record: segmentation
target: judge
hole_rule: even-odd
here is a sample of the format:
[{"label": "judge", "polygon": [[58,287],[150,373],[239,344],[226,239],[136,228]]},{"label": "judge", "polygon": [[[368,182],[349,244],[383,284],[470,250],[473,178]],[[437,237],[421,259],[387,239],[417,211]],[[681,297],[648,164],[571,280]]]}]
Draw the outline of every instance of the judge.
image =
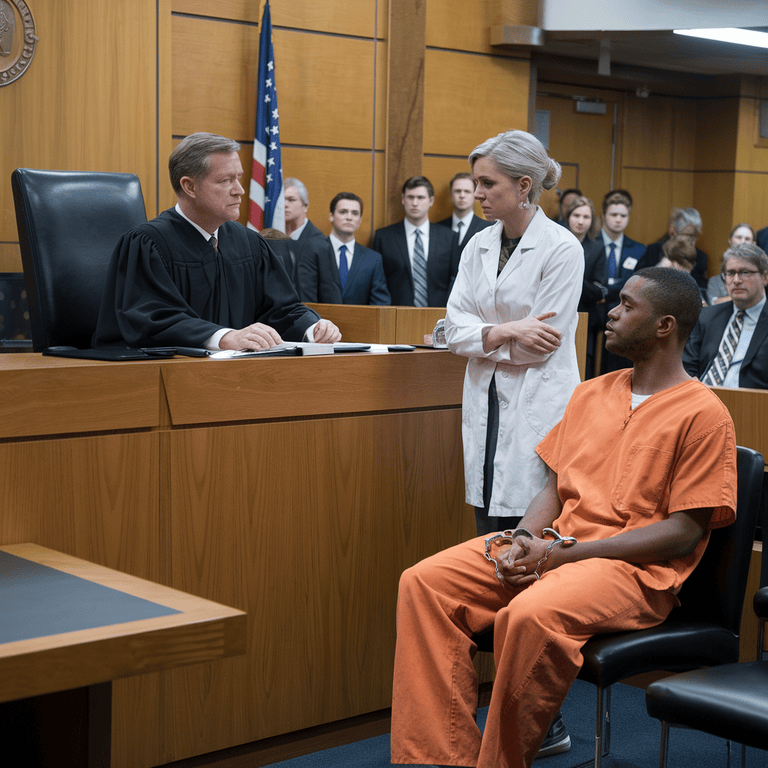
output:
[{"label": "judge", "polygon": [[243,189],[240,182],[243,174],[236,141],[212,134],[198,132],[183,139],[172,152],[169,161],[170,179],[178,199],[177,205],[125,234],[115,248],[107,277],[93,347],[120,343],[132,346],[188,346],[212,349],[266,349],[283,341],[335,342],[342,337],[337,327],[300,303],[295,289],[283,265],[260,235],[237,223]]}]

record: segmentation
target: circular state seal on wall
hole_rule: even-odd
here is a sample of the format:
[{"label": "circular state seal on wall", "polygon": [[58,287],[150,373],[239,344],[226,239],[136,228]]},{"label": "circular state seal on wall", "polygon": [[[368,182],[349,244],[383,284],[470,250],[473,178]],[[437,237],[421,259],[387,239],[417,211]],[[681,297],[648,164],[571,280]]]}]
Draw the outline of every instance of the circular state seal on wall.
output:
[{"label": "circular state seal on wall", "polygon": [[35,27],[31,12],[25,0],[0,0],[0,86],[5,86],[20,78],[27,71],[34,55],[38,38],[35,33]]}]

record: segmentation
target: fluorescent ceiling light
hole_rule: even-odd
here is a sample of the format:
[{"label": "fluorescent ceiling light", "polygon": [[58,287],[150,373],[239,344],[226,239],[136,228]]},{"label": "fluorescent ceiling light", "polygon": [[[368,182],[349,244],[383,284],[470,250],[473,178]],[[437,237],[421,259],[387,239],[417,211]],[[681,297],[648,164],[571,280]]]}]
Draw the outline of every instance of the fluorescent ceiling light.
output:
[{"label": "fluorescent ceiling light", "polygon": [[768,33],[745,29],[733,28],[712,28],[708,29],[677,29],[672,31],[676,34],[720,41],[763,48],[768,48]]}]

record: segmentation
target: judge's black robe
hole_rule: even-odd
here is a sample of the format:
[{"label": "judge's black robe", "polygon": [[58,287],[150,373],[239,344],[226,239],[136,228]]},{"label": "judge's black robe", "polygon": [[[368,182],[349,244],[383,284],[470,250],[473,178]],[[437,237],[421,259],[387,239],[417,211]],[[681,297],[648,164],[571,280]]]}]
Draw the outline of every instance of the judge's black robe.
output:
[{"label": "judge's black robe", "polygon": [[223,327],[238,330],[256,322],[271,326],[286,341],[301,341],[307,329],[320,317],[302,304],[280,258],[275,255],[261,236],[236,222],[227,222],[218,229],[219,255],[196,229],[172,208],[153,220],[138,226],[122,237],[112,256],[93,342],[94,347],[115,344],[127,344],[132,347],[149,346],[184,346],[201,347],[208,338]]}]

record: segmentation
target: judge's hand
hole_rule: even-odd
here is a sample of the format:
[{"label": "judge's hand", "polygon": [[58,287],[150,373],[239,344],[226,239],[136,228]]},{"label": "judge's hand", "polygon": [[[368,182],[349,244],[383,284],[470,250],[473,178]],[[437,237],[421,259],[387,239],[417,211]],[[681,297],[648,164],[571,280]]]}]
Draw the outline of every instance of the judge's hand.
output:
[{"label": "judge's hand", "polygon": [[330,320],[322,319],[315,324],[313,332],[314,343],[332,343],[340,341],[342,337],[341,333],[338,328]]},{"label": "judge's hand", "polygon": [[245,350],[259,350],[268,349],[282,342],[281,336],[271,327],[261,323],[255,323],[240,330],[229,331],[219,341],[220,349]]}]

